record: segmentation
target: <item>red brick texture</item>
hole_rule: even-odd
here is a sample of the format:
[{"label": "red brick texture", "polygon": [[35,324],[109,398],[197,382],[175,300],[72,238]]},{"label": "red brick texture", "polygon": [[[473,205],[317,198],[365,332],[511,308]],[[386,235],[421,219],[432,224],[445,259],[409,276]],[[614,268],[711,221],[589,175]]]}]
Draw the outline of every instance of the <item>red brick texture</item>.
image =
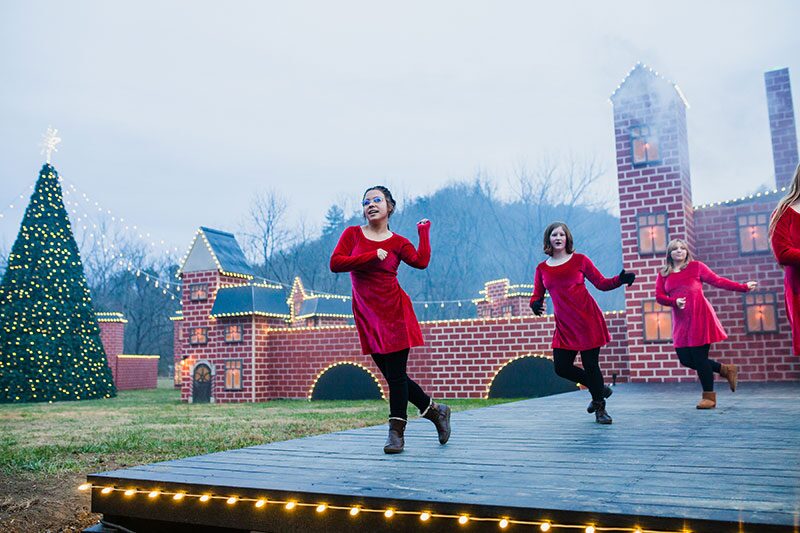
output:
[{"label": "red brick texture", "polygon": [[798,145],[789,74],[788,68],[765,72],[765,80],[775,176],[777,188],[789,187],[798,163]]},{"label": "red brick texture", "polygon": [[152,356],[123,355],[125,321],[101,321],[97,323],[101,331],[101,339],[117,390],[144,389],[157,388],[158,357]]}]

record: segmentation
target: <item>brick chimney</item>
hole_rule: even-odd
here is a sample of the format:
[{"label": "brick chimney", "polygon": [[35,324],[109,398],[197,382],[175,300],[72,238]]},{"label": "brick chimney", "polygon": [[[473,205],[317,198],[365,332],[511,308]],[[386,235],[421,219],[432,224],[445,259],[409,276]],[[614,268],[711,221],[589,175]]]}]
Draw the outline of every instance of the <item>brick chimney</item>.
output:
[{"label": "brick chimney", "polygon": [[798,145],[789,74],[788,68],[778,69],[764,73],[766,89],[776,185],[779,190],[790,185],[796,168],[798,164]]}]

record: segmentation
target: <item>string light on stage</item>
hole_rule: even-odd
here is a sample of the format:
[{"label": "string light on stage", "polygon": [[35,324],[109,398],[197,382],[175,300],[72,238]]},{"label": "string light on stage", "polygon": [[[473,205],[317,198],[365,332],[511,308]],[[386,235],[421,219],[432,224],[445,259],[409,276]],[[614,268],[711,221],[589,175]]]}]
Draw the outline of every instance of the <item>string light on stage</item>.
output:
[{"label": "string light on stage", "polygon": [[393,508],[371,508],[360,505],[341,506],[318,502],[303,502],[295,500],[284,501],[262,497],[254,498],[230,495],[194,494],[183,491],[172,492],[155,489],[151,490],[130,488],[126,489],[86,483],[77,488],[83,491],[95,488],[100,489],[101,494],[106,495],[116,491],[123,492],[127,497],[146,493],[150,499],[161,495],[170,496],[172,501],[195,498],[204,503],[214,499],[224,501],[230,505],[242,502],[252,502],[255,509],[261,509],[271,504],[283,506],[288,512],[297,508],[314,508],[317,515],[329,510],[344,511],[351,517],[355,518],[364,513],[382,513],[387,520],[399,515],[416,517],[424,523],[434,519],[453,520],[464,527],[471,522],[485,522],[496,523],[499,528],[505,530],[511,525],[524,526],[532,526],[541,532],[573,530],[580,530],[584,533],[615,532],[622,533],[687,533],[689,529],[677,530],[665,530],[645,529],[638,525],[634,527],[589,525],[583,524],[553,523],[548,520],[516,520],[507,516],[495,517],[472,516],[465,514],[440,514],[427,509],[419,510],[400,510]]}]

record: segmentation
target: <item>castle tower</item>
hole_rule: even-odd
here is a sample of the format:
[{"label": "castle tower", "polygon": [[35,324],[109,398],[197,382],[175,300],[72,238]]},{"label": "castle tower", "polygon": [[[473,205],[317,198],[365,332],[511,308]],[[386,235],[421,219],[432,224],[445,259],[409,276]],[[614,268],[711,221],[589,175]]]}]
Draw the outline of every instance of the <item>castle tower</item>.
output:
[{"label": "castle tower", "polygon": [[611,96],[613,107],[623,260],[624,267],[637,273],[636,283],[625,291],[630,363],[629,376],[630,381],[650,381],[671,380],[686,376],[673,353],[671,338],[671,309],[657,304],[654,295],[658,269],[664,264],[667,243],[674,238],[686,239],[690,248],[694,248],[694,231],[686,118],[687,103],[679,88],[645,65],[637,64]]}]

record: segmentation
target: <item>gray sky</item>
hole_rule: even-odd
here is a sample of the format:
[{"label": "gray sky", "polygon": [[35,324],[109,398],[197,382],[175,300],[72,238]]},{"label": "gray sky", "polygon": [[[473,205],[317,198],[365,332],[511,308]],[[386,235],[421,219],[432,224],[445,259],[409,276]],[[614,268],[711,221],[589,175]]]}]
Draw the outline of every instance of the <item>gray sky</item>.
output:
[{"label": "gray sky", "polygon": [[603,186],[616,195],[612,112],[608,97],[636,61],[644,62],[681,87],[691,105],[688,115],[694,203],[722,200],[753,191],[759,184],[774,184],[763,74],[768,69],[790,67],[797,109],[800,90],[800,3],[792,1],[744,2],[393,2],[106,2],[6,1],[0,4],[0,171],[0,243],[11,246],[23,211],[7,208],[35,179],[43,160],[37,147],[48,124],[58,128],[63,140],[53,161],[63,177],[104,206],[184,251],[199,224],[236,231],[255,191],[274,187],[289,199],[292,219],[319,226],[330,203],[356,199],[366,186],[383,181],[406,196],[429,193],[452,180],[472,177],[479,169],[495,178],[503,195],[515,167],[568,154],[596,157],[606,170]]}]

